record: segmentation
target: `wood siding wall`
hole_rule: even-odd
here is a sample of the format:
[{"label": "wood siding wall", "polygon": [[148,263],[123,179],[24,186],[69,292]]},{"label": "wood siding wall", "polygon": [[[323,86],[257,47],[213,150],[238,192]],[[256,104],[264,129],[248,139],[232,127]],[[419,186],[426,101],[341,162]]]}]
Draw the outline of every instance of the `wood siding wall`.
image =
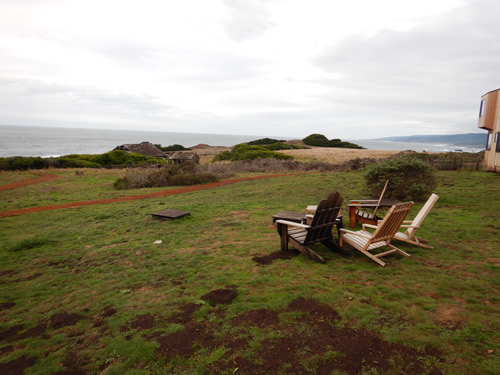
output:
[{"label": "wood siding wall", "polygon": [[497,90],[492,92],[487,95],[486,108],[485,116],[484,127],[490,130],[495,130],[495,122],[497,118],[498,104],[498,95],[499,91]]}]

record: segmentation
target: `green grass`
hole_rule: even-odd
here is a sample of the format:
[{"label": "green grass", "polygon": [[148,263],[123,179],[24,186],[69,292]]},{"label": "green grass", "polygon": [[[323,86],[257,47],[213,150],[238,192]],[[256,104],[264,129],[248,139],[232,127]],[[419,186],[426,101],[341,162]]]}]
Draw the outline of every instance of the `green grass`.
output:
[{"label": "green grass", "polygon": [[[247,182],[179,195],[138,201],[44,212],[0,219],[0,303],[13,302],[16,306],[0,311],[0,333],[21,323],[26,330],[48,320],[54,314],[64,312],[81,314],[84,318],[73,325],[54,330],[48,323],[45,336],[0,340],[0,366],[24,355],[38,358],[25,374],[49,374],[62,368],[66,357],[76,355],[78,365],[90,373],[124,374],[151,373],[209,373],[216,363],[238,355],[258,364],[262,342],[291,335],[284,327],[292,326],[306,335],[315,329],[300,321],[308,317],[285,309],[288,304],[299,297],[313,298],[335,309],[341,317],[335,326],[365,329],[380,334],[384,340],[422,350],[433,350],[439,353],[440,361],[431,361],[433,367],[450,374],[493,374],[498,372],[499,311],[498,268],[500,261],[499,222],[500,202],[499,175],[479,172],[439,172],[436,193],[441,196],[418,233],[436,247],[430,250],[399,243],[400,248],[412,255],[408,258],[389,256],[384,269],[357,252],[345,258],[319,245],[314,248],[328,261],[321,265],[302,256],[261,266],[250,259],[257,255],[264,255],[279,250],[279,237],[271,224],[271,216],[279,210],[303,210],[307,205],[315,204],[333,190],[340,191],[345,201],[369,195],[360,172],[307,174]],[[123,192],[113,190],[111,185],[123,170],[86,170],[82,176],[64,169],[61,179],[0,193],[2,210],[82,200],[123,196]],[[184,303],[197,303],[201,308],[193,314],[193,322],[210,325],[215,342],[212,346],[195,345],[191,354],[167,359],[157,353],[158,343],[148,336],[178,332],[190,324],[169,321]],[[232,320],[240,314],[257,309],[269,309],[279,312],[281,328],[233,327]],[[231,304],[213,307],[199,298],[212,289],[235,287],[239,294]],[[151,220],[151,213],[167,207],[191,212],[191,216],[171,222]],[[157,320],[154,328],[143,331],[123,328],[138,315],[150,314]],[[0,184],[19,180],[19,176],[33,177],[29,172],[2,172]],[[105,307],[111,305],[118,311],[98,327],[94,324]],[[249,344],[233,352],[226,339],[234,336],[246,339]],[[302,365],[312,373],[323,358],[313,353]],[[344,356],[332,349],[323,356],[337,358]],[[140,189],[126,194],[142,193],[159,189]],[[383,373],[367,366],[364,373]],[[410,217],[418,213],[419,204],[412,209]]]}]

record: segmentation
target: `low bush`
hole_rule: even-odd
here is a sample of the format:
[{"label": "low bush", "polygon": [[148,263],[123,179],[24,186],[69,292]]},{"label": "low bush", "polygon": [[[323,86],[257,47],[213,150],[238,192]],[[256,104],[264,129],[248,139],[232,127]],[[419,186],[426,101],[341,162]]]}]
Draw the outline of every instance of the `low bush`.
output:
[{"label": "low bush", "polygon": [[264,146],[257,146],[245,144],[240,144],[233,147],[231,151],[225,151],[219,154],[214,157],[213,161],[222,161],[227,160],[231,161],[246,160],[273,158],[282,160],[293,159],[291,156],[276,152],[270,150]]},{"label": "low bush", "polygon": [[257,140],[251,141],[246,144],[251,145],[268,145],[276,143],[283,143],[287,141],[283,140],[280,140],[268,138],[263,138]]},{"label": "low bush", "polygon": [[165,160],[150,157],[134,153],[130,153],[120,150],[114,150],[103,154],[74,154],[53,158],[29,157],[24,157],[18,156],[14,157],[0,158],[0,170],[19,170],[36,169],[59,168],[91,168],[118,167],[153,164],[166,164]]},{"label": "low bush", "polygon": [[274,151],[279,150],[283,150],[294,149],[295,147],[282,142],[278,142],[270,144],[269,144],[262,146],[270,150]]},{"label": "low bush", "polygon": [[213,174],[202,171],[199,166],[193,163],[182,163],[184,164],[160,168],[139,168],[129,169],[125,177],[119,178],[114,182],[114,188],[119,190],[137,188],[161,187],[172,186],[185,186],[213,182],[217,181],[217,176]]},{"label": "low bush", "polygon": [[364,148],[356,144],[349,142],[343,141],[340,139],[334,139],[330,140],[325,136],[321,134],[311,134],[303,139],[304,144],[312,146],[323,147],[347,148],[364,149]]},{"label": "low bush", "polygon": [[389,159],[381,163],[368,166],[364,174],[365,179],[367,184],[372,191],[373,196],[379,196],[386,180],[390,180],[385,197],[401,200],[408,200],[421,201],[427,199],[435,187],[437,183],[434,170],[430,165],[410,155],[404,155],[397,158]]},{"label": "low bush", "polygon": [[153,145],[155,146],[162,151],[184,151],[191,150],[191,148],[187,148],[179,144],[175,144],[167,146],[161,146],[161,144],[157,144]]},{"label": "low bush", "polygon": [[13,245],[8,248],[9,251],[14,252],[31,249],[34,248],[43,246],[51,243],[54,242],[50,240],[45,238],[35,237],[30,239],[25,239]]}]

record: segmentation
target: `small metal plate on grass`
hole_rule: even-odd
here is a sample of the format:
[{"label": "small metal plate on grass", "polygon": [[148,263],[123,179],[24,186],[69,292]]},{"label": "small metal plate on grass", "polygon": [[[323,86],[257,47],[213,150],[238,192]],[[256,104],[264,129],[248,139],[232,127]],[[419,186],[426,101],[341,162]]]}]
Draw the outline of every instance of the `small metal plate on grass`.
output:
[{"label": "small metal plate on grass", "polygon": [[170,209],[166,209],[152,214],[153,218],[160,219],[169,220],[173,220],[181,218],[187,215],[190,215],[190,212],[181,211],[179,210]]}]

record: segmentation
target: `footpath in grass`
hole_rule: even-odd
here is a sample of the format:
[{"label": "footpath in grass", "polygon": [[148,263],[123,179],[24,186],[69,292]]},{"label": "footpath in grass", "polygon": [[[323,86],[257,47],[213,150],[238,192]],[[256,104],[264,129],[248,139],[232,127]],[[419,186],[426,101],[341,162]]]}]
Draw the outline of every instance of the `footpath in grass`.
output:
[{"label": "footpath in grass", "polygon": [[[248,181],[279,177],[296,175],[298,174],[275,174],[273,175],[262,175],[250,177],[243,177],[224,180],[212,183],[182,187],[174,189],[157,191],[153,193],[131,195],[113,198],[85,201],[70,202],[52,205],[39,206],[14,210],[0,211],[0,217],[16,216],[25,214],[59,209],[80,207],[115,203],[154,198],[161,197],[170,195],[183,194],[196,191],[214,188],[230,184]],[[32,180],[23,180],[16,183],[5,185],[3,191],[17,188],[28,185],[45,182],[59,178],[59,176],[51,175]],[[0,191],[2,191],[2,186],[0,186]]]},{"label": "footpath in grass", "polygon": [[[280,177],[250,181],[187,193],[119,203],[50,211],[0,218],[0,373],[51,374],[151,374],[206,374],[288,374],[292,373],[329,374],[496,374],[498,369],[499,314],[498,269],[500,262],[498,235],[500,186],[497,175],[478,172],[441,172],[436,192],[441,197],[419,231],[421,236],[431,240],[432,250],[397,243],[411,258],[388,256],[385,269],[355,251],[343,257],[318,244],[314,249],[328,261],[322,265],[294,252],[279,254],[279,239],[270,217],[279,210],[302,210],[337,189],[347,201],[367,195],[361,173],[349,172]],[[192,215],[170,222],[153,220],[150,214],[164,208],[190,211]],[[416,204],[409,215],[414,216],[422,204]]]}]

